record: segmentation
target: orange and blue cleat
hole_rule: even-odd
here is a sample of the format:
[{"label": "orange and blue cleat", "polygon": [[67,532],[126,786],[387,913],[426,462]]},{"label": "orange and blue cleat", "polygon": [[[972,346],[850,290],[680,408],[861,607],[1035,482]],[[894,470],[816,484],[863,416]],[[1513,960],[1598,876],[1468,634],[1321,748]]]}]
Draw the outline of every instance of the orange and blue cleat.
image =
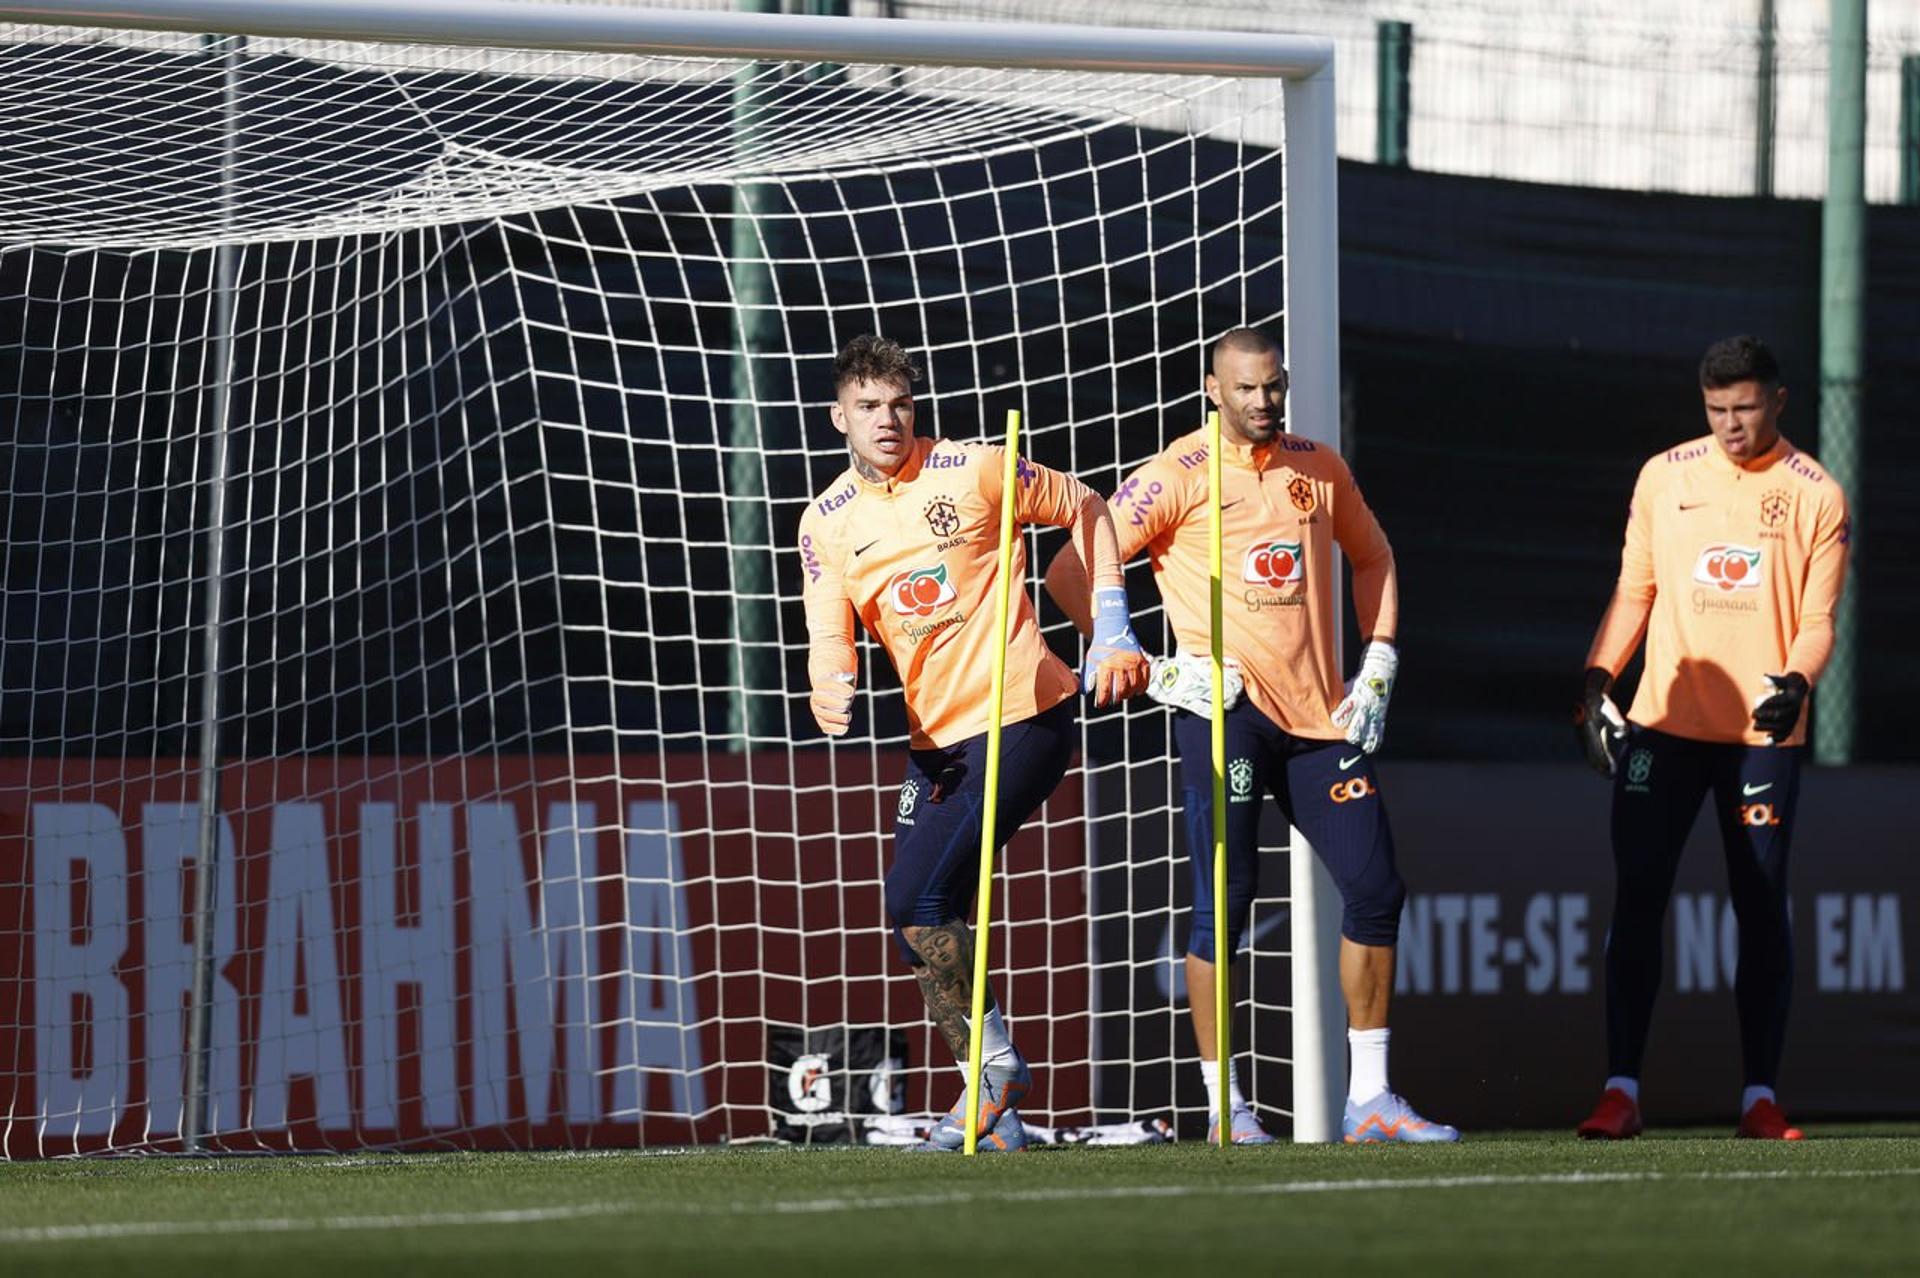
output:
[{"label": "orange and blue cleat", "polygon": [[1009,1108],[998,1115],[992,1128],[976,1142],[976,1153],[1007,1153],[1018,1152],[1027,1146],[1028,1138],[1023,1122],[1016,1110]]},{"label": "orange and blue cleat", "polygon": [[1637,1102],[1624,1090],[1617,1088],[1608,1088],[1590,1115],[1575,1129],[1581,1139],[1622,1140],[1637,1137],[1644,1130]]},{"label": "orange and blue cleat", "polygon": [[1345,1143],[1397,1142],[1402,1143],[1440,1143],[1457,1142],[1461,1135],[1454,1127],[1424,1119],[1400,1096],[1389,1091],[1381,1093],[1370,1101],[1357,1105],[1350,1101],[1346,1104],[1343,1126]]},{"label": "orange and blue cleat", "polygon": [[[976,1153],[995,1153],[1018,1152],[1026,1147],[1029,1138],[1017,1110],[1006,1108],[997,1113],[991,1128],[976,1141]],[[958,1153],[964,1150],[964,1114],[951,1112],[935,1125],[926,1141],[907,1147],[909,1152],[928,1153]]]},{"label": "orange and blue cleat", "polygon": [[[1231,1113],[1230,1130],[1232,1145],[1267,1145],[1277,1143],[1275,1138],[1265,1130],[1249,1106],[1236,1106]],[[1207,1142],[1210,1146],[1220,1144],[1218,1119],[1217,1115],[1210,1120]]]},{"label": "orange and blue cleat", "polygon": [[[1019,1148],[1027,1144],[1024,1129],[1013,1111],[1031,1090],[1033,1075],[1016,1048],[1013,1065],[1009,1067],[983,1066],[981,1078],[981,1108],[976,1149],[988,1149],[1003,1116],[1012,1116],[1012,1122],[996,1152],[1009,1141],[1018,1140],[1011,1148]],[[945,1116],[933,1127],[925,1146],[942,1151],[964,1149],[967,1096],[964,1088],[959,1098]]]}]

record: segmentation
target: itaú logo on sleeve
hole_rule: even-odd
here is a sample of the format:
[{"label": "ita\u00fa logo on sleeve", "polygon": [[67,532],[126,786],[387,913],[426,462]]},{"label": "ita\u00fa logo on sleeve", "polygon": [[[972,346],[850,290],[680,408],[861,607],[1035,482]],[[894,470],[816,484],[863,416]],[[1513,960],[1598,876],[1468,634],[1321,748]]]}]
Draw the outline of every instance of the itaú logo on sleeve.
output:
[{"label": "ita\u00fa logo on sleeve", "polygon": [[1275,588],[1303,580],[1303,567],[1300,542],[1275,540],[1255,544],[1246,553],[1243,565],[1243,581]]},{"label": "ita\u00fa logo on sleeve", "polygon": [[1763,550],[1730,544],[1717,543],[1704,547],[1697,558],[1692,578],[1696,583],[1713,587],[1722,592],[1758,589]]},{"label": "ita\u00fa logo on sleeve", "polygon": [[937,609],[955,601],[957,593],[950,581],[947,566],[942,562],[930,568],[911,569],[895,576],[888,585],[894,609],[903,616],[928,617]]}]

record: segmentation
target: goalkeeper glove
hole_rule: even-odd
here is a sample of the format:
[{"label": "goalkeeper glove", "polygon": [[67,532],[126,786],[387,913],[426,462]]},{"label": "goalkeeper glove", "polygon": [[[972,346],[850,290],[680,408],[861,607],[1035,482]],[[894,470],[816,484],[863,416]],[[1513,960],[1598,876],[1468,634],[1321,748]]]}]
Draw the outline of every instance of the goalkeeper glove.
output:
[{"label": "goalkeeper glove", "polygon": [[1131,697],[1144,689],[1148,681],[1149,665],[1141,646],[1131,629],[1126,592],[1122,586],[1099,587],[1094,591],[1093,634],[1082,667],[1082,691],[1094,693],[1095,706],[1104,706]]},{"label": "goalkeeper glove", "polygon": [[809,705],[816,723],[825,734],[834,737],[844,736],[849,730],[852,718],[851,709],[854,693],[855,674],[851,672],[835,672],[823,682],[817,681],[813,684]]},{"label": "goalkeeper glove", "polygon": [[[1204,717],[1210,717],[1212,696],[1211,660],[1178,653],[1171,657],[1151,658],[1147,695],[1155,701]],[[1244,680],[1239,663],[1230,657],[1223,660],[1223,709],[1230,710],[1244,693]]]},{"label": "goalkeeper glove", "polygon": [[1391,644],[1383,641],[1373,641],[1366,646],[1357,675],[1347,684],[1347,694],[1331,715],[1333,724],[1343,729],[1347,742],[1370,754],[1375,752],[1383,742],[1385,720],[1397,667],[1397,652]]},{"label": "goalkeeper glove", "polygon": [[1781,675],[1766,674],[1767,690],[1756,702],[1753,708],[1753,724],[1756,730],[1768,734],[1774,744],[1779,744],[1792,734],[1797,725],[1811,687],[1803,675],[1790,671]]},{"label": "goalkeeper glove", "polygon": [[1608,693],[1613,680],[1611,674],[1604,668],[1594,667],[1587,670],[1581,700],[1576,706],[1573,719],[1576,735],[1589,765],[1600,775],[1611,778],[1614,774],[1618,752],[1626,736],[1626,722]]}]

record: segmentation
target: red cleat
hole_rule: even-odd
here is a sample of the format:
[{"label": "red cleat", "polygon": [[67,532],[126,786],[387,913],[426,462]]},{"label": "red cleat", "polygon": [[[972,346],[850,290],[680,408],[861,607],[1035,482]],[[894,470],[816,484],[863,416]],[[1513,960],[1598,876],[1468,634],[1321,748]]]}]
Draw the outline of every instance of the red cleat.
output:
[{"label": "red cleat", "polygon": [[1805,1139],[1801,1129],[1789,1126],[1783,1112],[1776,1102],[1770,1099],[1762,1099],[1755,1102],[1741,1119],[1736,1135],[1741,1138],[1798,1141]]},{"label": "red cleat", "polygon": [[1623,1090],[1614,1088],[1606,1090],[1593,1111],[1576,1129],[1578,1136],[1584,1139],[1621,1140],[1633,1138],[1641,1134],[1643,1126],[1637,1103]]}]

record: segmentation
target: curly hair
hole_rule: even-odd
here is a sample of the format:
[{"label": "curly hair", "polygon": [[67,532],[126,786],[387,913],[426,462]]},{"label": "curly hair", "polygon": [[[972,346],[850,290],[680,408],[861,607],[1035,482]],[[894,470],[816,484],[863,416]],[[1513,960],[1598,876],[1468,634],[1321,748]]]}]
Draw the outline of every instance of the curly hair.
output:
[{"label": "curly hair", "polygon": [[845,345],[835,358],[833,387],[836,394],[846,386],[863,382],[901,385],[909,387],[921,377],[920,371],[903,347],[892,340],[869,334],[856,337]]}]

